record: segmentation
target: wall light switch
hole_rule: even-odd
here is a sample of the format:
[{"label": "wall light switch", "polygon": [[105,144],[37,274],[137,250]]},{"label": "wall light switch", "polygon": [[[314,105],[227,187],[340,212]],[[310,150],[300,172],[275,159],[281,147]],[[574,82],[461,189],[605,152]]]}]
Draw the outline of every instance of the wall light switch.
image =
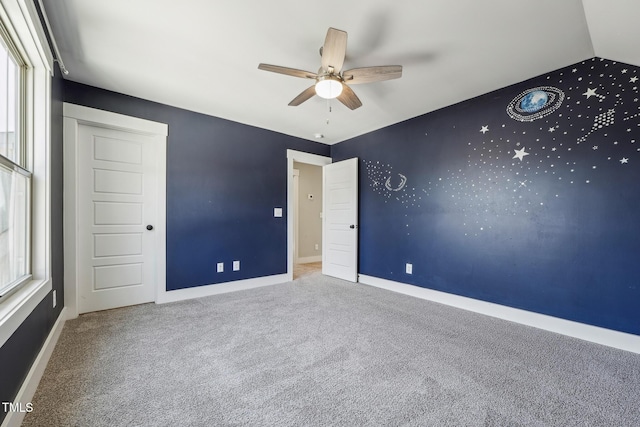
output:
[{"label": "wall light switch", "polygon": [[240,269],[240,261],[236,260],[237,261],[233,261],[233,271],[239,271]]},{"label": "wall light switch", "polygon": [[274,208],[274,217],[282,217],[283,215],[283,209],[281,208]]},{"label": "wall light switch", "polygon": [[219,273],[224,271],[224,263],[220,262],[218,263],[217,264],[217,272]]},{"label": "wall light switch", "polygon": [[412,274],[412,264],[410,263],[406,263],[406,274]]}]

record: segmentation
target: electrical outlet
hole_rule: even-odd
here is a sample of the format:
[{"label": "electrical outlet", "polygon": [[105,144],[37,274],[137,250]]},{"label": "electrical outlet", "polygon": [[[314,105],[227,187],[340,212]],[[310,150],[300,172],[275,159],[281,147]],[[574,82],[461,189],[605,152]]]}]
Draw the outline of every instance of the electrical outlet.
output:
[{"label": "electrical outlet", "polygon": [[406,270],[405,268],[406,274],[412,274],[412,264],[410,263],[406,263]]},{"label": "electrical outlet", "polygon": [[238,260],[234,261],[233,262],[233,271],[239,271],[240,269],[240,261]]},{"label": "electrical outlet", "polygon": [[219,273],[224,272],[224,263],[220,262],[218,263],[217,264],[217,272]]},{"label": "electrical outlet", "polygon": [[55,308],[57,304],[57,291],[55,290],[54,289],[52,293],[53,301],[53,308]]},{"label": "electrical outlet", "polygon": [[316,243],[315,246],[315,250],[319,250],[319,244]]}]

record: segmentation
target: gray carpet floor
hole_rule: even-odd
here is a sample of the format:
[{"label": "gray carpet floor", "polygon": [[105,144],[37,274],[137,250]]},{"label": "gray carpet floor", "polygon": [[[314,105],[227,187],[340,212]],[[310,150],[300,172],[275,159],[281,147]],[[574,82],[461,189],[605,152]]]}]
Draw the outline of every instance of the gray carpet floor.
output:
[{"label": "gray carpet floor", "polygon": [[286,284],[163,305],[148,304],[83,315],[66,324],[33,401],[34,411],[26,416],[24,426],[480,426],[640,426],[640,355],[618,350],[362,285],[352,284],[313,273]]}]

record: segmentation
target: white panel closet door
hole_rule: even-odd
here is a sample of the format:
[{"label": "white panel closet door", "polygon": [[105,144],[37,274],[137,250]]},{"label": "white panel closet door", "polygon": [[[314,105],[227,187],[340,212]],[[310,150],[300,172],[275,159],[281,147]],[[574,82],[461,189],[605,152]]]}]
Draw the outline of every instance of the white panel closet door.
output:
[{"label": "white panel closet door", "polygon": [[155,180],[157,171],[155,163],[157,146],[149,136],[98,127],[79,125],[78,132],[78,280],[79,286],[78,312],[83,313],[155,301],[155,268],[154,249],[156,234],[154,228],[158,206]]},{"label": "white panel closet door", "polygon": [[324,219],[323,230],[323,250],[322,273],[331,276],[357,283],[358,228],[358,158],[353,158],[323,166],[323,215]]}]

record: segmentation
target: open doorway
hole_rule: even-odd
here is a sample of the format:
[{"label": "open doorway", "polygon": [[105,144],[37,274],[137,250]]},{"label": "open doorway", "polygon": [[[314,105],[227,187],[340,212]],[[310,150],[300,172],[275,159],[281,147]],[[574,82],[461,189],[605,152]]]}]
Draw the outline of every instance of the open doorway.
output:
[{"label": "open doorway", "polygon": [[320,270],[322,265],[322,198],[323,194],[322,183],[322,167],[331,163],[331,158],[287,149],[288,167],[288,205],[287,212],[288,234],[288,267],[287,272],[290,282],[296,276],[308,274],[316,269]]},{"label": "open doorway", "polygon": [[322,227],[323,191],[322,166],[294,161],[294,231],[294,280],[302,276],[321,271],[322,267],[322,239],[323,231]]}]

